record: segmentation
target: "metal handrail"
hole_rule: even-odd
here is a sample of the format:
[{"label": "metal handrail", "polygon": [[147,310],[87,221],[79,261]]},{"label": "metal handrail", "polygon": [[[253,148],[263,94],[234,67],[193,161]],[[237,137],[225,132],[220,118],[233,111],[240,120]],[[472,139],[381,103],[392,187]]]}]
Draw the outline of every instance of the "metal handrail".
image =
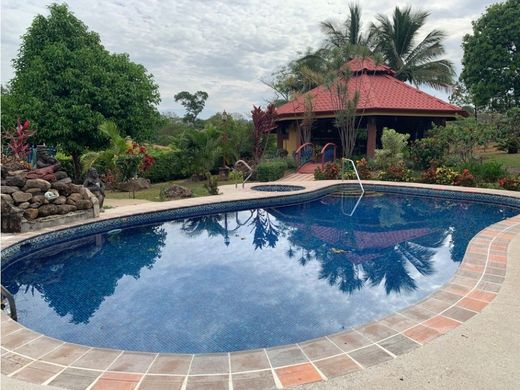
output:
[{"label": "metal handrail", "polygon": [[341,209],[342,213],[347,216],[352,217],[355,212],[357,209],[364,195],[364,193],[361,193],[358,198],[351,212],[349,213],[348,214],[345,210],[345,200],[346,196],[344,195],[342,196]]},{"label": "metal handrail", "polygon": [[[245,183],[250,179],[254,171],[252,167],[243,160],[237,160],[234,165],[234,169],[236,169],[237,165],[240,163],[244,165],[249,171],[249,174],[244,178],[243,179],[242,184],[242,188],[246,187],[245,186]],[[235,182],[235,188],[237,188],[238,184],[239,183]]]},{"label": "metal handrail", "polygon": [[[302,164],[301,163],[301,151],[305,148],[310,146],[311,148],[312,146],[312,157],[314,157],[314,145],[310,142],[309,142],[302,144],[295,152],[296,163],[297,165],[297,169],[304,165]],[[308,161],[304,162],[307,163],[307,162]]]},{"label": "metal handrail", "polygon": [[1,289],[1,295],[6,298],[9,304],[10,314],[11,318],[15,321],[17,321],[17,313],[15,301],[13,295],[2,285],[0,285]]},{"label": "metal handrail", "polygon": [[359,175],[355,164],[353,160],[351,159],[343,158],[342,161],[342,169],[341,174],[342,182],[344,179],[344,172],[345,162],[348,161],[351,163],[357,178],[357,180],[361,188],[362,192],[363,195],[365,192],[364,188]]},{"label": "metal handrail", "polygon": [[333,154],[333,160],[331,161],[335,161],[336,160],[336,156],[337,148],[336,144],[332,143],[326,143],[321,150],[320,154],[321,156],[322,168],[324,167],[325,163],[325,152],[328,147],[332,146],[334,151]]}]

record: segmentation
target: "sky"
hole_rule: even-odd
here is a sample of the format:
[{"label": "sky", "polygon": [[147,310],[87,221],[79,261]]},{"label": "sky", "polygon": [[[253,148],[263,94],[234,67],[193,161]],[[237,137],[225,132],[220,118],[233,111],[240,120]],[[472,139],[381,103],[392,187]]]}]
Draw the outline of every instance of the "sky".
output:
[{"label": "sky", "polygon": [[[224,111],[249,115],[252,105],[265,105],[275,94],[261,81],[270,79],[272,73],[310,47],[317,48],[323,43],[324,36],[318,27],[321,21],[330,19],[341,21],[346,18],[348,1],[344,0],[107,0],[68,0],[69,9],[91,29],[99,34],[103,45],[111,52],[128,52],[132,61],[142,64],[152,74],[159,87],[162,100],[159,106],[160,112],[172,112],[182,116],[184,110],[172,97],[183,89],[193,93],[199,90],[208,91],[209,97],[202,118]],[[365,28],[379,12],[389,16],[396,6],[407,6],[431,12],[423,32],[440,29],[447,33],[445,57],[453,61],[459,74],[463,52],[461,47],[462,37],[471,31],[471,21],[477,19],[490,4],[497,2],[492,0],[430,0],[425,7],[417,7],[417,1],[362,0],[362,21]],[[46,7],[52,2],[37,0],[3,0],[1,4],[1,82],[4,86],[13,76],[11,60],[16,57],[23,35],[37,14],[49,15]],[[446,100],[448,93],[422,88],[426,91]]]}]

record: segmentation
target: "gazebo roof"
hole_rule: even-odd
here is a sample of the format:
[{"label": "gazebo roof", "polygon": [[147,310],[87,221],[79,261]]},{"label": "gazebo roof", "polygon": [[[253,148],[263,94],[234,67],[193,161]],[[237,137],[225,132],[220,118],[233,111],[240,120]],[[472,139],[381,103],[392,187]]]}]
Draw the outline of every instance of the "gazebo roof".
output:
[{"label": "gazebo roof", "polygon": [[[353,75],[348,82],[349,96],[353,97],[355,92],[359,91],[360,98],[357,108],[358,114],[369,115],[426,116],[453,117],[457,115],[468,115],[461,108],[443,101],[416,88],[394,77],[396,73],[388,66],[375,64],[373,60],[357,58],[346,63]],[[279,120],[294,119],[303,116],[306,96],[312,96],[313,110],[316,116],[333,116],[336,109],[335,100],[331,92],[327,87],[322,85],[277,108]]]}]

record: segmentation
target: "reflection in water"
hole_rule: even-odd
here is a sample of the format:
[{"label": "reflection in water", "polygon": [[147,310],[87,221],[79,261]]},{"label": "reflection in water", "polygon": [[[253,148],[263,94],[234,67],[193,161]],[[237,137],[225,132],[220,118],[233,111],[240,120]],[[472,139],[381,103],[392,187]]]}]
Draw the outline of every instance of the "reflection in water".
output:
[{"label": "reflection in water", "polygon": [[313,202],[270,209],[260,209],[206,216],[123,230],[117,234],[100,234],[57,245],[25,257],[2,270],[2,283],[15,294],[21,323],[51,336],[78,343],[87,343],[95,346],[161,352],[218,352],[271,346],[318,337],[365,323],[408,306],[429,294],[451,278],[463,256],[470,238],[490,224],[516,214],[518,210],[483,204],[398,195],[365,196],[355,208],[358,199],[332,194]]}]

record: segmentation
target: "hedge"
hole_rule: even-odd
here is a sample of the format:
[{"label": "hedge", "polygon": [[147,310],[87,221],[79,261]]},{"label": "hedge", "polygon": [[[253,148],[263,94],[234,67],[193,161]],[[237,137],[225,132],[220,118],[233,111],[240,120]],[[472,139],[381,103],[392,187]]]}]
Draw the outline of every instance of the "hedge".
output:
[{"label": "hedge", "polygon": [[274,181],[282,178],[287,168],[287,162],[283,161],[269,161],[260,163],[256,167],[256,176],[257,180],[261,182]]},{"label": "hedge", "polygon": [[176,151],[162,151],[158,152],[154,151],[151,154],[155,161],[151,168],[144,174],[144,177],[150,179],[151,183],[162,182],[186,177],[182,174],[183,168],[183,164],[179,154],[182,152]]}]

